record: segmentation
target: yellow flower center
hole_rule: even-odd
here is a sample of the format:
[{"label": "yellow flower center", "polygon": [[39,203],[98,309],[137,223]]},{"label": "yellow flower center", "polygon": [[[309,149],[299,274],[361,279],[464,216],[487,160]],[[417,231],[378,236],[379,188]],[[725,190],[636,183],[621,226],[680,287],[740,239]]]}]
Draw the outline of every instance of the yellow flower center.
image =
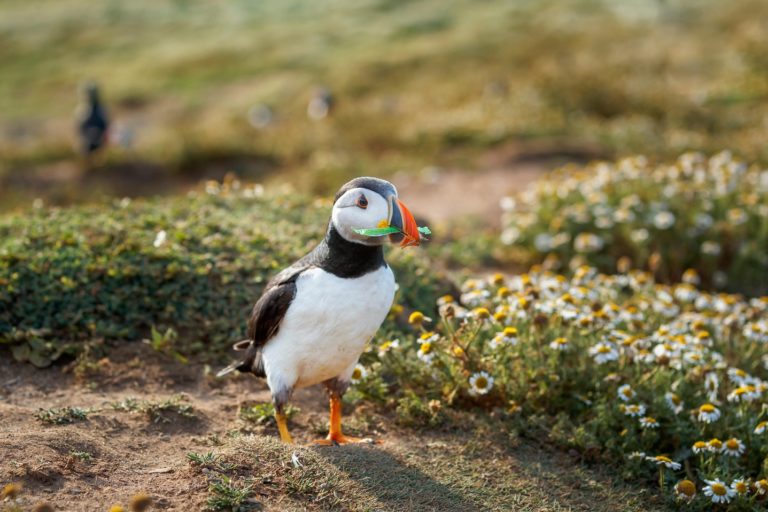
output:
[{"label": "yellow flower center", "polygon": [[420,348],[420,352],[423,354],[427,354],[431,352],[432,350],[432,343],[430,342],[425,342],[421,344]]},{"label": "yellow flower center", "polygon": [[611,352],[611,348],[605,345],[602,345],[598,347],[598,353],[603,354]]},{"label": "yellow flower center", "polygon": [[424,320],[424,314],[418,311],[416,311],[410,314],[408,321],[410,325],[417,325],[421,324]]},{"label": "yellow flower center", "polygon": [[695,484],[691,481],[686,479],[679,482],[676,487],[678,493],[682,494],[689,497],[695,496],[696,490]]},{"label": "yellow flower center", "polygon": [[491,317],[490,313],[488,309],[486,308],[481,307],[475,309],[474,312],[478,319],[486,319]]},{"label": "yellow flower center", "polygon": [[497,292],[497,296],[503,298],[510,296],[511,292],[509,288],[505,287],[501,287]]},{"label": "yellow flower center", "polygon": [[739,446],[739,444],[738,440],[734,439],[729,439],[726,443],[726,447],[730,450],[738,450]]},{"label": "yellow flower center", "polygon": [[710,440],[708,444],[709,446],[710,447],[718,450],[722,448],[722,442],[718,439],[714,439]]},{"label": "yellow flower center", "polygon": [[627,397],[629,397],[631,398],[633,393],[631,389],[632,388],[626,388],[622,390],[622,394]]},{"label": "yellow flower center", "polygon": [[727,491],[726,487],[722,484],[718,483],[713,483],[715,484],[711,484],[711,489],[713,493],[719,496],[724,496],[727,492]]},{"label": "yellow flower center", "polygon": [[655,459],[659,462],[667,463],[671,463],[672,461],[670,458],[662,455],[660,455],[655,457]]},{"label": "yellow flower center", "polygon": [[707,413],[713,413],[715,412],[715,408],[713,405],[709,404],[705,404],[700,407],[700,412]]},{"label": "yellow flower center", "polygon": [[480,389],[485,389],[488,385],[488,381],[485,377],[481,376],[477,378],[475,382],[475,386]]},{"label": "yellow flower center", "polygon": [[511,337],[515,337],[518,335],[518,331],[516,328],[512,327],[506,327],[503,332],[504,332],[504,336]]},{"label": "yellow flower center", "polygon": [[356,368],[353,370],[352,379],[357,380],[358,380],[362,377],[362,373],[360,369],[358,368]]},{"label": "yellow flower center", "polygon": [[555,343],[559,345],[565,345],[569,342],[568,341],[567,339],[563,337],[559,337],[554,340]]},{"label": "yellow flower center", "polygon": [[702,441],[698,441],[694,443],[693,447],[697,449],[702,449],[706,448],[707,444],[706,442]]},{"label": "yellow flower center", "polygon": [[681,400],[676,394],[672,394],[671,396],[670,394],[670,401],[675,405],[679,405],[681,404]]},{"label": "yellow flower center", "polygon": [[744,494],[747,492],[748,488],[745,482],[741,481],[737,482],[736,482],[734,486],[736,491],[740,494]]}]

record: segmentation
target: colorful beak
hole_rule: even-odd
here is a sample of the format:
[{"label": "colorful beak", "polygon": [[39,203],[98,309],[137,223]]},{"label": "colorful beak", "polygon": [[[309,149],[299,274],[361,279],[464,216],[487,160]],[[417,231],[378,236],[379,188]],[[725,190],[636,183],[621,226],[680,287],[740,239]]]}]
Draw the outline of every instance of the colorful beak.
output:
[{"label": "colorful beak", "polygon": [[391,212],[390,225],[400,230],[400,233],[393,233],[390,237],[391,242],[395,243],[399,242],[401,247],[416,246],[420,244],[421,238],[416,221],[406,205],[394,196],[390,196],[390,206]]}]

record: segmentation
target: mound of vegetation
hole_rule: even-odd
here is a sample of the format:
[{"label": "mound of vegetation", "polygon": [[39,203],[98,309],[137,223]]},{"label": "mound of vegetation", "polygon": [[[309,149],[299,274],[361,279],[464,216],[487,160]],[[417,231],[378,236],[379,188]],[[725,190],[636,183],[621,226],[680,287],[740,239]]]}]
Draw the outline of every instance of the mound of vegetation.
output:
[{"label": "mound of vegetation", "polygon": [[[16,357],[43,367],[65,353],[76,352],[85,340],[116,339],[134,340],[147,335],[152,327],[173,328],[180,333],[185,350],[218,350],[243,337],[249,310],[268,278],[312,248],[326,231],[330,201],[309,202],[307,198],[289,193],[264,195],[262,188],[243,187],[236,180],[222,185],[211,181],[204,192],[185,197],[134,201],[122,200],[110,204],[63,209],[42,209],[0,217],[0,343],[10,344]],[[437,275],[418,251],[391,251],[390,259],[403,289],[402,301],[414,307],[428,307],[434,300]]]},{"label": "mound of vegetation", "polygon": [[502,276],[465,282],[459,301],[449,296],[439,299],[440,318],[433,322],[417,311],[409,319],[421,333],[384,342],[366,354],[357,372],[355,393],[396,406],[400,421],[417,425],[434,425],[444,421],[446,408],[479,408],[508,419],[509,426],[579,451],[586,460],[608,462],[621,468],[624,478],[657,480],[663,491],[673,498],[693,504],[696,509],[709,510],[716,499],[748,509],[765,505],[768,492],[768,408],[764,405],[768,388],[768,297],[745,300],[738,296],[703,292],[687,282],[672,286],[656,285],[648,273],[637,271],[612,276],[600,274],[593,267],[581,267],[571,279],[539,270],[507,280]]},{"label": "mound of vegetation", "polygon": [[660,281],[671,282],[679,281],[687,269],[693,269],[706,286],[752,294],[764,293],[768,283],[768,171],[756,165],[748,166],[724,152],[707,159],[699,154],[684,154],[675,163],[651,166],[644,157],[628,158],[615,163],[597,163],[585,168],[566,167],[558,170],[518,197],[507,201],[502,239],[524,261],[546,261],[550,269],[570,264],[571,269],[585,263],[609,272],[632,267],[650,269]]}]

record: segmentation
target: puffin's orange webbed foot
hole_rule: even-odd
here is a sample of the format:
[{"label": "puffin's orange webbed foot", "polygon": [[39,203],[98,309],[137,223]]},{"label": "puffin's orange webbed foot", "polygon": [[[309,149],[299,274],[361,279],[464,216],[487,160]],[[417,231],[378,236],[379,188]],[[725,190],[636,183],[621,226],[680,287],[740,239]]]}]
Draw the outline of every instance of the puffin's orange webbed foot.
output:
[{"label": "puffin's orange webbed foot", "polygon": [[332,395],[330,401],[330,430],[328,436],[324,439],[314,440],[312,444],[318,446],[334,446],[338,445],[359,443],[374,444],[380,444],[380,441],[375,441],[370,438],[360,438],[344,435],[341,431],[341,411],[342,407],[340,395]]}]

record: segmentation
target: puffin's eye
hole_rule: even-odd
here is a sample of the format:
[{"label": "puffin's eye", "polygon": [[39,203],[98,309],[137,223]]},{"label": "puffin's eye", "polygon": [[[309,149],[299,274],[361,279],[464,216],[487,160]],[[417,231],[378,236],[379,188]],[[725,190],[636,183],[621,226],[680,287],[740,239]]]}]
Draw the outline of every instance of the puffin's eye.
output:
[{"label": "puffin's eye", "polygon": [[368,201],[365,195],[361,194],[357,199],[355,205],[362,209],[366,209],[368,205]]}]

